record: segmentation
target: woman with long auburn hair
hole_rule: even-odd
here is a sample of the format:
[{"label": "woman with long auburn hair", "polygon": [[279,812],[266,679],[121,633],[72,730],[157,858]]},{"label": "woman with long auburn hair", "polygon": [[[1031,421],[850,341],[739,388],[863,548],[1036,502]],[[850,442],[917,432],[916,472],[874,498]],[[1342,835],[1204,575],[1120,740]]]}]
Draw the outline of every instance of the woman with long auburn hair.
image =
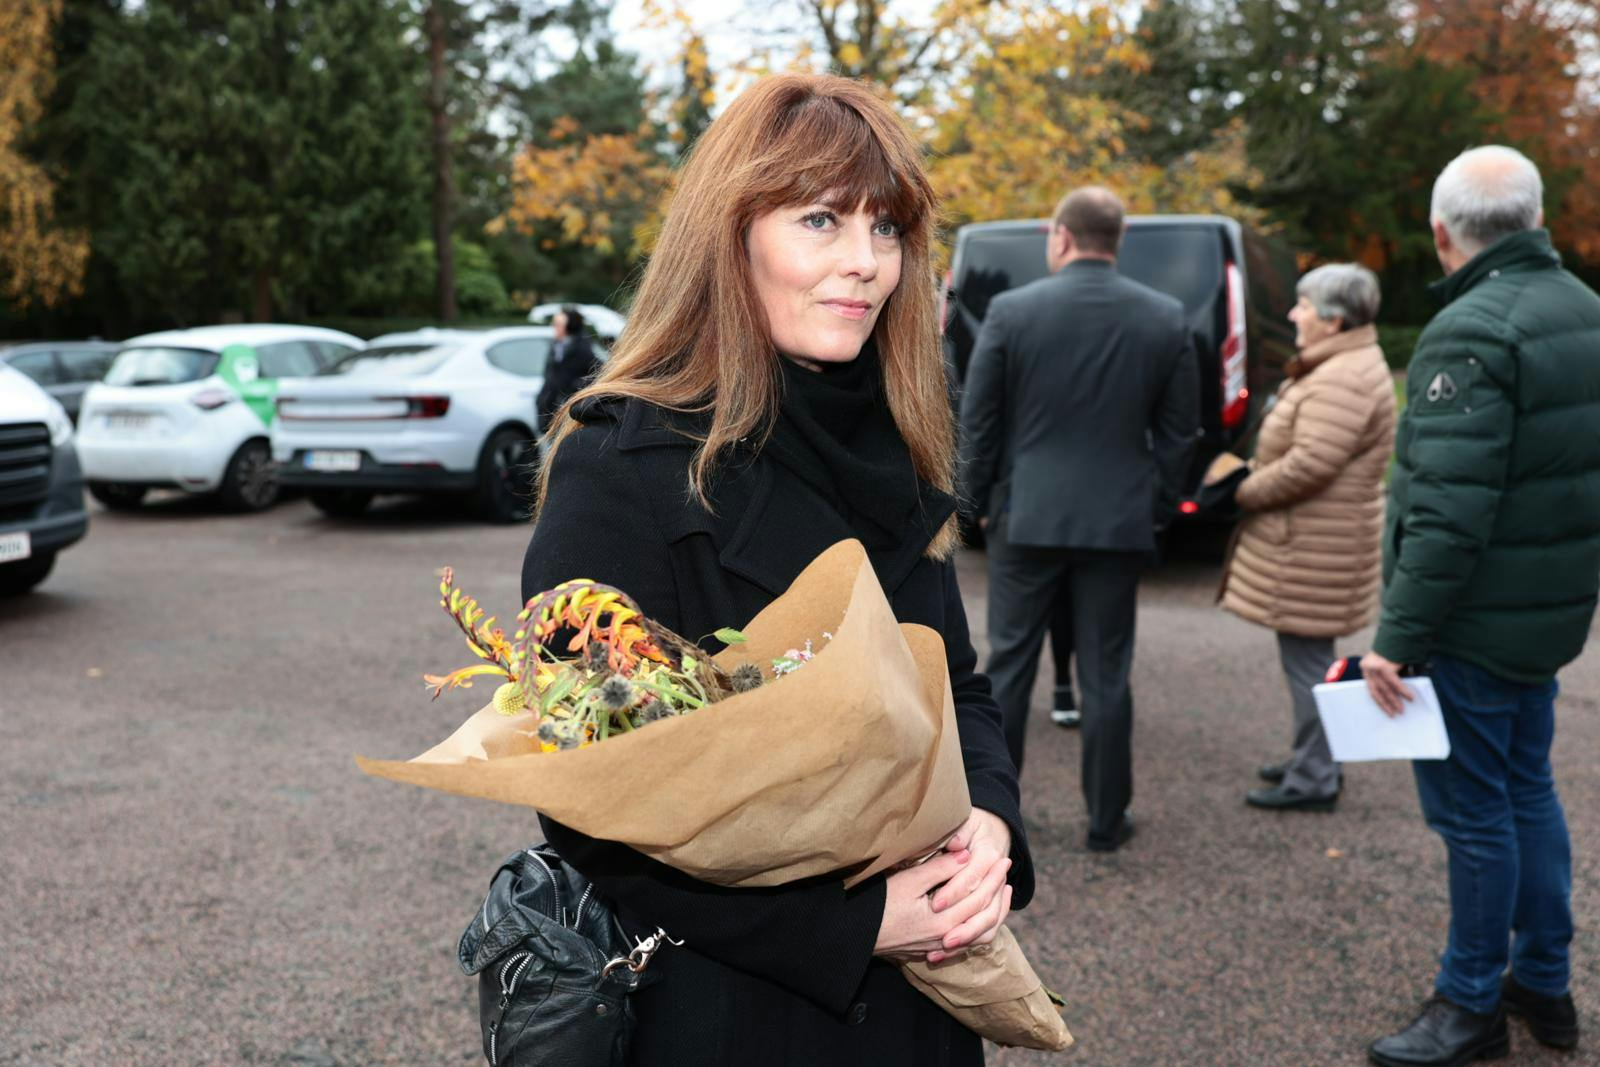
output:
[{"label": "woman with long auburn hair", "polygon": [[[676,940],[650,964],[659,980],[635,994],[638,1023],[629,1062],[649,1065],[982,1064],[982,1041],[905,982],[895,961],[941,958],[990,941],[1008,913],[1032,896],[1032,868],[1021,825],[1017,783],[987,680],[979,674],[951,559],[956,543],[953,420],[937,333],[931,254],[937,207],[915,142],[891,110],[864,85],[833,76],[781,75],[760,81],[729,106],[692,150],[626,327],[601,375],[558,414],[540,487],[540,510],[523,569],[525,598],[578,574],[622,588],[662,624],[692,637],[751,620],[823,550],[846,537],[861,540],[898,618],[936,629],[944,638],[973,813],[939,855],[914,869],[872,879],[847,892],[836,877],[759,890],[721,888],[697,881],[618,844],[588,838],[542,818],[550,843],[612,899],[630,936],[664,929]],[[617,782],[617,797],[596,802],[628,803],[628,782]]]}]

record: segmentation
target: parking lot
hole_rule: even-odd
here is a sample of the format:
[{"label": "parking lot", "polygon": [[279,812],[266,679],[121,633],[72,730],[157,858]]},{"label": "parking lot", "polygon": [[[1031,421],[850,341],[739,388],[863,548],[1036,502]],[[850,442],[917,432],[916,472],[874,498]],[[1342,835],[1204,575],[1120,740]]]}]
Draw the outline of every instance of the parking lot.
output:
[{"label": "parking lot", "polygon": [[[0,604],[0,1065],[424,1065],[479,1062],[474,984],[456,969],[453,950],[499,859],[539,834],[532,812],[416,790],[359,774],[352,754],[408,758],[438,741],[490,696],[488,685],[430,702],[420,675],[466,664],[469,653],[437,604],[437,570],[453,565],[460,584],[501,616],[515,611],[526,526],[483,526],[455,504],[383,499],[359,519],[330,519],[298,499],[256,516],[227,515],[203,500],[158,494],[138,513],[93,512],[90,532],[35,594]],[[1313,1065],[1364,1063],[1364,1044],[1406,1022],[1429,987],[1447,916],[1442,847],[1422,824],[1406,765],[1352,765],[1340,809],[1332,815],[1260,813],[1242,804],[1255,767],[1287,746],[1288,714],[1272,636],[1215,610],[1216,565],[1198,557],[1169,564],[1145,583],[1135,675],[1137,838],[1109,858],[1084,851],[1077,735],[1051,727],[1043,713],[1049,677],[1041,678],[1023,794],[1040,889],[1014,927],[1046,981],[1063,992],[1078,1047],[1060,1062],[1100,1065]],[[1592,1032],[1600,996],[1600,814],[1600,652],[1593,648],[1564,674],[1555,762],[1574,838],[1577,931],[1573,993]],[[960,560],[974,631],[983,639],[983,557]],[[1523,1027],[1512,1025],[1517,1063],[1574,1063],[1536,1049]],[[1054,1057],[992,1049],[989,1063],[1043,1064]]]}]

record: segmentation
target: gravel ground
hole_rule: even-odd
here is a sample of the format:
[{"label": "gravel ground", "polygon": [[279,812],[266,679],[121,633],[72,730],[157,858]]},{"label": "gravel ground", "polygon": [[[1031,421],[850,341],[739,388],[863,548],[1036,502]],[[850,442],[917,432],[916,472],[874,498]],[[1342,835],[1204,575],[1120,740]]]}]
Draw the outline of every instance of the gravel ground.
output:
[{"label": "gravel ground", "polygon": [[[454,966],[454,945],[501,856],[538,835],[531,813],[364,778],[351,755],[411,756],[450,732],[488,690],[428,701],[418,675],[463,664],[465,651],[435,604],[435,571],[448,563],[487,606],[514,605],[526,529],[480,527],[439,506],[397,500],[356,521],[327,520],[299,501],[258,516],[223,516],[204,503],[169,496],[132,515],[95,512],[90,538],[65,555],[38,593],[0,606],[0,1065],[424,1065],[479,1062],[473,985]],[[1254,813],[1241,803],[1255,766],[1286,748],[1289,718],[1272,636],[1213,610],[1214,566],[1180,561],[1145,582],[1136,668],[1136,840],[1110,858],[1085,852],[1077,736],[1046,721],[1047,677],[1040,679],[1024,792],[1040,891],[1014,926],[1045,979],[1064,992],[1078,1046],[1066,1057],[992,1049],[990,1064],[1308,1065],[1361,1063],[1366,1042],[1406,1022],[1429,989],[1447,918],[1442,847],[1422,824],[1407,766],[1352,766],[1337,814]],[[1574,991],[1584,1015],[1600,994],[1596,914],[1600,652],[1592,651],[1565,672],[1555,762],[1574,837],[1577,926]],[[960,561],[974,630],[983,639],[983,557]],[[1600,1059],[1543,1052],[1513,1023],[1516,1062],[1569,1065]]]}]

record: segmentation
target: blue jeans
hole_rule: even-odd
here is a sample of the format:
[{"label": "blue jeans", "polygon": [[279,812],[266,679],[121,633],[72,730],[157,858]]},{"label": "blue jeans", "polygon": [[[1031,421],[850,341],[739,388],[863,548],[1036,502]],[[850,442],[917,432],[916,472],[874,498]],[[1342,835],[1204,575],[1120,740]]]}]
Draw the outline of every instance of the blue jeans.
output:
[{"label": "blue jeans", "polygon": [[1423,815],[1447,845],[1451,920],[1436,992],[1475,1012],[1492,1012],[1500,1000],[1500,981],[1508,961],[1518,984],[1540,995],[1559,996],[1567,992],[1572,933],[1570,844],[1564,814],[1554,786],[1549,758],[1554,729],[1555,682],[1531,686],[1509,682],[1461,660],[1435,655],[1431,674],[1442,708],[1452,752],[1447,760],[1414,762]]}]

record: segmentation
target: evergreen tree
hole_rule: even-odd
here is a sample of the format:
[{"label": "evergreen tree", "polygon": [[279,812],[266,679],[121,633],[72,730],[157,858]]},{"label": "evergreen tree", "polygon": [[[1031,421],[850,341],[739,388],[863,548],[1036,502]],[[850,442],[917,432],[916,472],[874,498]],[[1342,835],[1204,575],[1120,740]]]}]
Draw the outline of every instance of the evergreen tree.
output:
[{"label": "evergreen tree", "polygon": [[1470,91],[1472,71],[1437,63],[1418,50],[1401,8],[1388,0],[1163,0],[1148,9],[1140,25],[1141,43],[1154,58],[1147,82],[1126,87],[1156,122],[1129,140],[1150,152],[1179,151],[1231,116],[1246,123],[1248,164],[1262,179],[1255,188],[1240,191],[1292,245],[1316,259],[1360,260],[1383,274],[1385,317],[1393,322],[1424,318],[1431,311],[1424,289],[1438,272],[1426,223],[1431,182],[1446,161],[1484,135],[1486,112]]},{"label": "evergreen tree", "polygon": [[488,248],[508,286],[529,302],[563,299],[611,303],[636,262],[631,230],[654,206],[655,186],[648,201],[634,204],[632,194],[588,196],[588,182],[550,186],[552,195],[591,218],[595,203],[605,203],[613,214],[603,238],[574,236],[553,220],[533,221],[516,219],[518,205],[526,201],[530,163],[546,179],[584,174],[605,182],[657,161],[667,135],[652,122],[644,76],[636,56],[619,48],[610,29],[610,4],[604,0],[573,0],[550,16],[548,27],[557,31],[534,47],[526,43],[507,68],[504,117],[513,130],[495,200],[483,203]]},{"label": "evergreen tree", "polygon": [[95,34],[66,121],[83,145],[84,171],[105,189],[92,198],[96,253],[110,264],[138,319],[158,314],[177,323],[205,322],[246,310],[255,319],[341,310],[341,293],[362,289],[359,277],[404,251],[420,231],[425,197],[421,99],[413,53],[404,40],[404,13],[388,0],[273,0],[251,5],[217,0],[148,0],[117,19],[116,31]]}]

